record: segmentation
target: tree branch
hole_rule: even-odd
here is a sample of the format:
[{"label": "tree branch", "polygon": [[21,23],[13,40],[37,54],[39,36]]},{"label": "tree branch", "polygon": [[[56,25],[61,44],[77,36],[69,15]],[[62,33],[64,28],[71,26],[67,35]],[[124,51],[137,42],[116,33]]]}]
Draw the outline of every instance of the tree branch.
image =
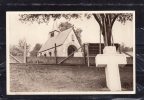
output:
[{"label": "tree branch", "polygon": [[120,14],[116,14],[118,15],[115,15],[111,23],[111,27],[112,27],[115,21]]},{"label": "tree branch", "polygon": [[100,20],[96,14],[92,14],[100,26],[101,29],[102,25],[102,24]]}]

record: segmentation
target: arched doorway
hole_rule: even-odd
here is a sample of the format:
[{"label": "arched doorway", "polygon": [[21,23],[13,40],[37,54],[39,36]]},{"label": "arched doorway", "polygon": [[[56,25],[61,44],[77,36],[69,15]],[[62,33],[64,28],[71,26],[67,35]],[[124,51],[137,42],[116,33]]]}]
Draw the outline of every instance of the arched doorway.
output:
[{"label": "arched doorway", "polygon": [[68,56],[72,54],[73,57],[75,55],[71,53],[73,53],[73,52],[77,50],[77,49],[74,45],[70,45],[68,48]]}]

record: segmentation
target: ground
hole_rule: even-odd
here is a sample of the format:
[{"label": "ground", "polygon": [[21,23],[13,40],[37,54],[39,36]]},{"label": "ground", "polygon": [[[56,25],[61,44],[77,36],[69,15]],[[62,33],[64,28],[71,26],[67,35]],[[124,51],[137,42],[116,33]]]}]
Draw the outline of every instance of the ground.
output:
[{"label": "ground", "polygon": [[[105,72],[103,67],[100,69],[93,66],[94,67],[80,66],[76,66],[64,65],[66,66],[58,65],[37,65],[31,64],[27,65],[21,64],[10,64],[10,91],[13,92],[57,92],[61,91],[65,92],[74,91],[81,91],[85,92],[86,91],[101,91],[106,90],[104,91],[109,91],[109,90],[106,86]],[[122,90],[126,91],[127,90],[132,90],[133,84],[132,66],[128,67],[125,67],[120,69],[120,73],[122,82]]]}]

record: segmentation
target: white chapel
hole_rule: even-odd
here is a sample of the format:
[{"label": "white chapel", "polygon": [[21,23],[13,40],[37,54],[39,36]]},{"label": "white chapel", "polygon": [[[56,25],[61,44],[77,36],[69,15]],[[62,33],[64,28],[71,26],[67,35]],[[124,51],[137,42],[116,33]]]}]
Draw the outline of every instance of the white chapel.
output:
[{"label": "white chapel", "polygon": [[[63,31],[54,30],[50,32],[49,32],[48,36],[48,40],[44,43],[38,53],[38,56],[52,57],[56,56],[59,57],[69,57],[67,56],[72,55],[74,57],[82,57],[83,55],[81,45],[79,41],[73,28],[73,27],[70,28]],[[55,52],[56,50],[56,54]],[[76,53],[73,53],[74,52]]]}]

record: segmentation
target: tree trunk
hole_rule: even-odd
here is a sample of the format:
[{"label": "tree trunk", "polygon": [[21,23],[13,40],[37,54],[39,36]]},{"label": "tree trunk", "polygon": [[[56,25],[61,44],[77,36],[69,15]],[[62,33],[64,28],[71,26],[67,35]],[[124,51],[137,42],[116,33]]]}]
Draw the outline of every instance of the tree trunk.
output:
[{"label": "tree trunk", "polygon": [[107,31],[106,30],[107,34],[106,32],[107,36],[107,45],[110,46],[112,45],[111,40],[112,32],[112,28],[110,27],[106,27]]},{"label": "tree trunk", "polygon": [[106,22],[104,27],[104,24],[102,29],[101,27],[101,31],[102,33],[105,46],[111,46],[112,44],[111,38],[112,36],[112,26],[111,28],[109,24],[108,26]]},{"label": "tree trunk", "polygon": [[115,21],[119,15],[120,14],[113,15],[115,17],[112,18],[112,14],[93,14],[93,15],[95,19],[98,23],[100,27],[101,33],[103,36],[103,38],[105,46],[111,46],[113,41],[111,41],[112,37],[112,28]]}]

